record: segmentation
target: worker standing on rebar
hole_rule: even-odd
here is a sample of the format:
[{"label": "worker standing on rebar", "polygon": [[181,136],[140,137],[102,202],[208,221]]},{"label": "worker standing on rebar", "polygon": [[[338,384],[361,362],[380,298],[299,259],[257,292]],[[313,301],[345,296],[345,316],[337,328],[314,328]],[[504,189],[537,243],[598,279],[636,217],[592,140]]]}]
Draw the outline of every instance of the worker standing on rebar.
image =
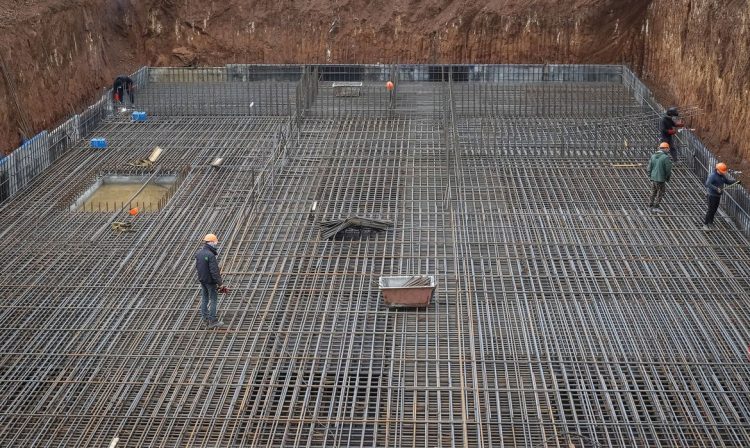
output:
[{"label": "worker standing on rebar", "polygon": [[668,143],[671,151],[671,157],[674,162],[677,162],[677,158],[678,154],[676,146],[674,143],[674,135],[678,132],[678,128],[683,127],[684,123],[679,117],[679,113],[677,107],[670,107],[666,112],[665,116],[662,119],[660,125],[660,141]]},{"label": "worker standing on rebar", "polygon": [[713,226],[714,217],[720,203],[722,195],[727,185],[740,184],[741,182],[731,178],[727,175],[728,171],[728,166],[724,163],[717,163],[713,172],[709,175],[705,184],[707,195],[707,202],[708,208],[704,220],[703,230],[710,230],[710,226]]},{"label": "worker standing on rebar", "polygon": [[121,75],[115,79],[112,90],[114,103],[123,107],[127,107],[127,98],[132,106],[134,103],[134,85],[133,81],[129,76]]},{"label": "worker standing on rebar", "polygon": [[659,206],[666,190],[666,183],[671,179],[672,162],[669,157],[670,147],[668,143],[663,142],[659,144],[659,149],[651,158],[647,168],[647,172],[652,183],[652,193],[650,199],[649,206],[653,212],[662,212]]},{"label": "worker standing on rebar", "polygon": [[195,255],[198,279],[201,285],[202,298],[200,308],[202,323],[209,329],[224,327],[224,323],[217,320],[217,311],[218,291],[222,286],[223,281],[221,276],[217,258],[218,250],[217,252],[218,239],[215,234],[206,234],[203,240],[205,244]]}]

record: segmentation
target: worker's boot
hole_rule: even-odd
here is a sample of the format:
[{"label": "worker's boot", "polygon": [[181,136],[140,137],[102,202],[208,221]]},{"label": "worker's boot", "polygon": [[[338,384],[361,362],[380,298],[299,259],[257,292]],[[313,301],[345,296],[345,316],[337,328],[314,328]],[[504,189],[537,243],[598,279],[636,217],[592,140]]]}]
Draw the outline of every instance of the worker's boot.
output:
[{"label": "worker's boot", "polygon": [[220,321],[217,319],[218,320],[209,321],[209,323],[207,327],[209,329],[217,329],[224,328],[225,326],[224,322]]}]

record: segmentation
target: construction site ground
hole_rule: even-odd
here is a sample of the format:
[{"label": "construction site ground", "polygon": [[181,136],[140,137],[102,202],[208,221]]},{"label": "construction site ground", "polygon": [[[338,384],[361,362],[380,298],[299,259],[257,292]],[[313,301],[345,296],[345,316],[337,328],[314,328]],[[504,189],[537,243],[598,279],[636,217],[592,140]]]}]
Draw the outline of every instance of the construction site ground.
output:
[{"label": "construction site ground", "polygon": [[[0,208],[0,261],[0,446],[105,446],[118,437],[118,447],[153,446],[492,446],[733,447],[750,445],[750,307],[750,241],[721,209],[713,231],[701,230],[705,204],[703,181],[686,168],[687,148],[673,171],[660,214],[646,207],[651,189],[644,167],[656,145],[655,116],[637,103],[628,89],[613,83],[402,83],[393,97],[381,83],[365,83],[361,97],[337,97],[325,81],[290,136],[288,114],[300,104],[267,106],[261,95],[294,97],[294,82],[223,98],[236,85],[154,82],[140,92],[135,107],[150,113],[146,123],[131,122],[129,113],[115,113],[88,136],[108,139],[108,149],[91,149],[86,138]],[[106,173],[135,172],[130,163],[146,158],[156,145],[164,149],[156,164],[137,173],[177,175],[179,183],[160,210],[128,215],[128,206],[87,212],[70,206]],[[202,330],[193,255],[208,232],[218,234],[220,264],[230,293],[219,298],[219,316],[228,326],[220,331]],[[422,309],[391,309],[383,304],[377,281],[387,275],[435,275],[437,286],[431,305]],[[390,220],[394,227],[380,232],[349,232],[322,240],[320,222],[350,216]],[[131,231],[113,231],[112,222],[129,222]],[[218,169],[209,165],[217,156],[225,159]]]}]

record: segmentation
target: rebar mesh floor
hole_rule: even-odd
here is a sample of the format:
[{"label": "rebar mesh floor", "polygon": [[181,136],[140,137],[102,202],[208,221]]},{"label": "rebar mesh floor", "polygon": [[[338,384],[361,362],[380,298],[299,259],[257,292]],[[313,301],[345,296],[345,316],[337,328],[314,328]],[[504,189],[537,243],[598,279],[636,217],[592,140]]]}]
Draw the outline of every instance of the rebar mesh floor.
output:
[{"label": "rebar mesh floor", "polygon": [[[601,149],[592,144],[590,118],[565,113],[480,116],[473,107],[459,107],[453,121],[429,116],[304,118],[298,140],[290,140],[282,168],[261,178],[267,185],[259,191],[257,182],[285,117],[155,117],[141,124],[116,115],[95,132],[111,142],[107,151],[90,150],[81,144],[0,210],[2,310],[0,316],[0,446],[106,446],[118,436],[119,446],[499,446],[734,447],[750,445],[750,370],[746,350],[750,341],[750,243],[723,214],[715,231],[699,230],[704,204],[701,181],[677,165],[660,215],[646,209],[650,186],[640,165],[651,149]],[[75,212],[68,207],[102,172],[114,172],[147,155],[156,144],[164,149],[159,169],[188,173],[162,211],[136,215],[132,232],[118,233],[109,229],[116,212]],[[220,299],[219,314],[229,326],[224,332],[200,329],[193,254],[203,233],[219,234],[221,265],[231,293]],[[379,275],[435,274],[439,288],[427,309],[397,310],[384,307],[377,285]],[[350,233],[332,240],[320,240],[319,221],[351,215],[393,220],[393,229],[378,233]],[[623,128],[631,142],[652,141],[653,129],[634,119]],[[634,113],[632,99],[607,97],[599,100],[620,102],[613,115]],[[226,160],[218,171],[207,165],[216,156]],[[594,89],[585,98],[596,102]]]}]

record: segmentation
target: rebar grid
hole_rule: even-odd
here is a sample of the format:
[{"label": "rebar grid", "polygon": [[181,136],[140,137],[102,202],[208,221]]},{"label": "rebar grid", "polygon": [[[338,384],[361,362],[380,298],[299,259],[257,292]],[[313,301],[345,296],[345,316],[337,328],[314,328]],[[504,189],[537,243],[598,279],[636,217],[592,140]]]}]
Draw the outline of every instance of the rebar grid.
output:
[{"label": "rebar grid", "polygon": [[176,116],[184,115],[223,116],[246,116],[250,115],[263,116],[289,116],[293,111],[296,82],[270,81],[238,82],[171,82],[151,81],[143,92],[137,92],[137,105],[155,115]]},{"label": "rebar grid", "polygon": [[[0,228],[7,243],[0,252],[10,269],[0,273],[1,307],[0,446],[105,446],[116,436],[123,446],[567,446],[574,439],[577,446],[741,446],[749,444],[750,392],[747,357],[750,244],[729,219],[719,216],[719,231],[702,233],[698,221],[704,208],[701,182],[678,164],[669,185],[663,214],[653,215],[645,208],[649,186],[641,166],[650,151],[652,124],[630,99],[605,86],[590,91],[586,101],[610,106],[599,117],[625,123],[593,145],[596,132],[578,96],[554,95],[560,107],[527,114],[466,113],[468,88],[456,82],[400,84],[393,109],[321,102],[323,85],[293,133],[286,117],[174,117],[162,113],[145,123],[131,123],[126,115],[115,115],[96,130],[111,143],[105,152],[78,146],[1,209]],[[189,172],[162,211],[135,216],[133,233],[113,233],[107,226],[113,214],[72,212],[67,207],[100,173],[116,171],[144,157],[157,145],[164,149],[158,167]],[[226,332],[199,330],[192,253],[208,230],[220,235],[223,272],[232,293],[219,301]],[[432,305],[424,310],[391,310],[383,306],[376,284],[380,274],[435,274],[439,286]],[[354,215],[394,220],[393,230],[320,239],[318,222]],[[207,166],[214,157],[226,158],[219,170]],[[286,137],[283,157],[276,150]]]}]

